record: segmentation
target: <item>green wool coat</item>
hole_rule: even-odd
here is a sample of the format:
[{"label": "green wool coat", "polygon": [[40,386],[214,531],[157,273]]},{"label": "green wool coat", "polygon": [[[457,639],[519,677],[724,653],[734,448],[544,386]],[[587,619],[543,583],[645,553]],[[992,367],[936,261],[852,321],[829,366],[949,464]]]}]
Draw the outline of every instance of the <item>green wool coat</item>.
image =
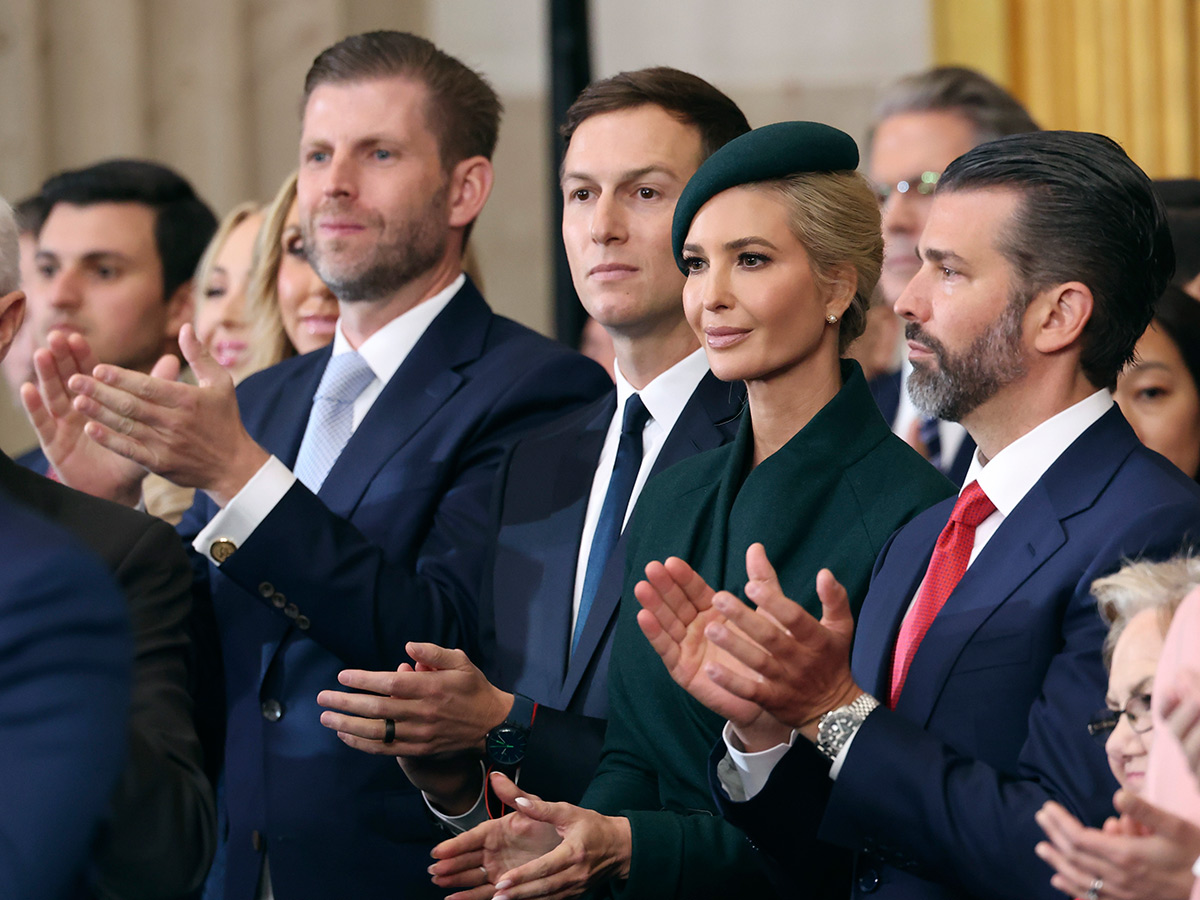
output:
[{"label": "green wool coat", "polygon": [[740,832],[718,815],[707,780],[707,759],[725,723],[675,684],[636,624],[637,602],[632,591],[648,562],[674,555],[688,561],[711,586],[741,595],[746,581],[745,554],[752,542],[761,541],[778,573],[785,594],[820,617],[814,577],[827,566],[847,589],[856,616],[865,595],[875,558],[891,534],[918,513],[955,493],[951,483],[891,431],[878,411],[857,363],[842,361],[843,388],[789,443],[748,473],[753,443],[748,409],[734,443],[681,462],[647,483],[630,524],[626,572],[610,670],[610,712],[604,754],[582,804],[609,815],[624,815],[631,821],[633,848],[629,880],[610,886],[615,896],[653,900],[774,896],[756,853]]}]

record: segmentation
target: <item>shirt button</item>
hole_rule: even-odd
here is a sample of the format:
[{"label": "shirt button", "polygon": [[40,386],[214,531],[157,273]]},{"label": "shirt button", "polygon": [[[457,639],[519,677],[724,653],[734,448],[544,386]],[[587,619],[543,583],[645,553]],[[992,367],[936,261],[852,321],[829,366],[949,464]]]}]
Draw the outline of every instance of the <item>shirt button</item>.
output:
[{"label": "shirt button", "polygon": [[261,707],[262,716],[269,722],[277,722],[283,717],[283,706],[278,700],[270,699],[262,702]]}]

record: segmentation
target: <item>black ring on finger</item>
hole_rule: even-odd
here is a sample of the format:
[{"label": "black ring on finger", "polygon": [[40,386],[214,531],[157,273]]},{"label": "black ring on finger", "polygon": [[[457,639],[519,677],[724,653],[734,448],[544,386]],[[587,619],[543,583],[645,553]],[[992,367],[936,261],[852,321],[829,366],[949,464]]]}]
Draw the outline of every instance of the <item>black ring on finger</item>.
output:
[{"label": "black ring on finger", "polygon": [[395,721],[390,718],[385,719],[385,731],[383,739],[383,744],[390,744],[394,742],[395,738]]}]

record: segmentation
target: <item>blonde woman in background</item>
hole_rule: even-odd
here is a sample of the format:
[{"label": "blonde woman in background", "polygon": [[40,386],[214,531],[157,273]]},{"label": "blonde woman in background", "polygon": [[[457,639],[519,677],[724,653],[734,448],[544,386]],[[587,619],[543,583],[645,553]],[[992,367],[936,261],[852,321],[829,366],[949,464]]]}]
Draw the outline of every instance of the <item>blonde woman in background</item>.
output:
[{"label": "blonde woman in background", "polygon": [[338,316],[337,300],[306,260],[295,198],[297,174],[293,172],[287,177],[267,210],[255,244],[254,262],[247,289],[245,315],[252,328],[251,350],[247,360],[248,371],[253,372],[275,364],[289,357],[319,349],[332,341]]},{"label": "blonde woman in background", "polygon": [[248,365],[252,347],[251,322],[246,311],[246,293],[253,266],[254,251],[263,216],[256,202],[247,202],[237,206],[225,216],[199,263],[194,282],[195,323],[197,336],[209,354],[238,381],[255,370]]}]

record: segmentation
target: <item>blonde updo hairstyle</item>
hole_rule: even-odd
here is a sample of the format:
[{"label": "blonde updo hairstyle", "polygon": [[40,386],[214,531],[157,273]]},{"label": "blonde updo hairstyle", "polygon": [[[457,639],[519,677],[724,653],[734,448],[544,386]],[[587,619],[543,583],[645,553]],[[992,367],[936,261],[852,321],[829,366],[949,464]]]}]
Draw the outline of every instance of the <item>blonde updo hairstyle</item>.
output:
[{"label": "blonde updo hairstyle", "polygon": [[878,199],[865,177],[856,171],[806,172],[771,180],[746,184],[747,188],[764,190],[781,198],[787,207],[790,231],[808,253],[816,282],[827,295],[846,277],[848,267],[855,276],[854,296],[840,320],[839,352],[844,352],[847,346],[864,332],[871,297],[879,279],[883,257],[883,243]]}]

